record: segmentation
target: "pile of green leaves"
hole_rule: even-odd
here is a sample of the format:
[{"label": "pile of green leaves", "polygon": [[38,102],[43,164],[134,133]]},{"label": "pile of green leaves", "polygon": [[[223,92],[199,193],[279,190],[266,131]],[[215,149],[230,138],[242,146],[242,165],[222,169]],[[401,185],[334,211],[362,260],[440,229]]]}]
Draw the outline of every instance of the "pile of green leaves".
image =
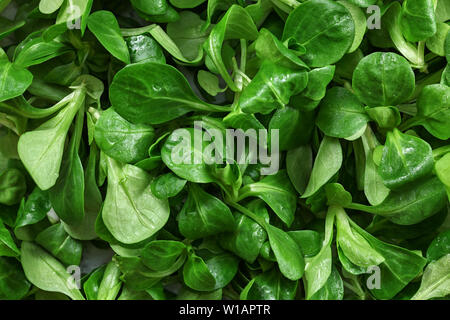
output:
[{"label": "pile of green leaves", "polygon": [[[0,283],[0,299],[322,299],[438,299],[450,296],[450,229],[449,208],[450,186],[450,1],[444,0],[83,0],[0,0]],[[213,165],[194,143],[184,157],[200,156],[199,163],[176,163],[171,157],[180,145],[180,128],[201,136],[209,129],[279,129],[280,169],[274,175],[261,174],[267,164],[232,162]],[[379,28],[367,28],[367,19],[373,21],[373,4],[379,7]],[[107,252],[107,259],[92,266],[92,252]],[[70,270],[82,265],[79,287]],[[203,129],[193,126],[200,121]]]}]

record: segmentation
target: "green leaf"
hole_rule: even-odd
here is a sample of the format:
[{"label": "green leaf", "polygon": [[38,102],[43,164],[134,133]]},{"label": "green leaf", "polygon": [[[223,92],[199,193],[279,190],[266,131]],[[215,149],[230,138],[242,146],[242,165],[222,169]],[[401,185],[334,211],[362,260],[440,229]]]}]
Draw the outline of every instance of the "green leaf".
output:
[{"label": "green leaf", "polygon": [[124,119],[111,108],[102,113],[96,124],[94,133],[95,141],[100,149],[106,154],[114,159],[123,163],[135,163],[148,157],[148,150],[154,141],[155,136],[154,129],[150,126],[142,124],[133,124]]},{"label": "green leaf", "polygon": [[401,21],[402,32],[408,41],[413,42],[423,41],[432,36],[436,33],[436,24],[434,6],[434,1],[430,0],[405,0],[402,6]]},{"label": "green leaf", "polygon": [[406,134],[401,133],[399,130],[395,129],[391,132],[388,132],[386,142],[378,171],[385,186],[393,190],[401,188],[417,180],[427,176],[433,168],[433,162],[432,151],[430,145],[422,139]]},{"label": "green leaf", "polygon": [[88,21],[88,27],[90,31],[94,34],[99,41],[113,56],[127,64],[131,63],[130,62],[130,55],[126,43],[121,34],[119,25],[113,13],[112,12],[101,10],[103,11],[97,11],[89,16]]},{"label": "green leaf", "polygon": [[188,258],[184,266],[183,271],[183,278],[186,285],[195,290],[200,291],[213,291],[216,285],[216,280],[210,271],[208,267],[201,257],[194,254],[191,254]]},{"label": "green leaf", "polygon": [[66,265],[79,265],[81,260],[82,250],[82,244],[78,241],[71,238],[66,232],[63,225],[60,223],[51,226],[38,234],[36,238],[36,242]]},{"label": "green leaf", "polygon": [[[267,234],[264,228],[250,218],[237,212],[235,215],[236,226],[236,230],[231,233],[224,233],[219,239],[221,246],[237,255],[249,263],[253,263],[259,255],[262,246],[267,238]],[[267,211],[263,205],[263,210],[254,210],[254,213],[261,217],[267,222],[269,217]]]},{"label": "green leaf", "polygon": [[352,85],[355,93],[362,102],[371,107],[386,106],[395,106],[405,101],[410,98],[414,90],[415,84],[415,77],[410,65],[404,58],[394,53],[384,52],[377,52],[364,57],[359,63],[354,72],[353,76]]},{"label": "green leaf", "polygon": [[360,7],[365,8],[370,6],[371,5],[375,5],[377,2],[377,0],[347,0],[348,2]]},{"label": "green leaf", "polygon": [[200,5],[207,0],[187,0],[189,1],[183,0],[169,0],[172,5],[176,7],[181,9],[194,8]]},{"label": "green leaf", "polygon": [[98,300],[98,292],[101,280],[102,280],[104,272],[105,272],[106,265],[105,265],[96,269],[92,272],[89,275],[87,279],[84,283],[83,286],[83,290],[86,296],[87,300]]},{"label": "green leaf", "polygon": [[104,271],[103,276],[98,288],[97,296],[97,300],[115,300],[120,290],[123,282],[119,279],[121,274],[120,270],[114,261],[110,261],[106,266]]},{"label": "green leaf", "polygon": [[315,113],[310,111],[303,112],[296,108],[287,107],[276,110],[269,123],[269,131],[273,134],[272,130],[278,130],[279,150],[283,151],[293,149],[293,148],[307,143],[310,141],[313,134]]},{"label": "green leaf", "polygon": [[78,289],[71,287],[74,286],[72,277],[62,264],[41,248],[31,242],[23,241],[21,248],[21,262],[27,279],[33,284],[42,290],[62,293],[74,300],[84,300],[83,296]]},{"label": "green leaf", "polygon": [[[83,35],[85,31],[87,26],[89,14],[93,5],[93,0],[66,0],[61,7],[58,14],[56,21],[56,25],[60,25],[63,24],[67,26],[67,28],[80,28]],[[81,23],[78,25],[78,21]],[[77,20],[80,19],[81,21]]]},{"label": "green leaf", "polygon": [[309,67],[297,56],[297,52],[290,49],[271,33],[268,29],[262,28],[258,37],[255,43],[255,48],[257,56],[262,60],[268,60],[271,62],[280,66],[292,69],[309,69]]},{"label": "green leaf", "polygon": [[157,284],[161,279],[163,277],[167,276],[176,271],[181,267],[185,260],[185,256],[176,263],[171,269],[164,272],[153,272],[149,269],[142,263],[140,258],[136,257],[132,257],[114,256],[113,261],[117,264],[119,268],[122,273],[122,278],[126,286],[130,289],[136,291],[148,290]]},{"label": "green leaf", "polygon": [[10,63],[7,58],[0,57],[0,102],[14,98],[19,96],[23,94],[31,84],[33,79],[33,75],[26,69],[14,63]]},{"label": "green leaf", "polygon": [[261,199],[268,204],[271,208],[284,223],[289,226],[292,224],[296,207],[296,200],[295,191],[291,184],[285,170],[281,170],[274,175],[268,176],[262,179],[261,181],[249,184],[241,188],[238,199],[239,201],[248,197],[255,196]]},{"label": "green leaf", "polygon": [[391,299],[399,292],[410,282],[418,276],[421,272],[427,261],[418,253],[390,244],[380,241],[362,229],[352,221],[350,221],[351,226],[356,229],[358,233],[364,237],[375,250],[385,258],[385,260],[380,266],[380,272],[381,276],[379,288],[372,289],[371,292],[377,299]]},{"label": "green leaf", "polygon": [[11,168],[4,171],[0,174],[0,203],[7,205],[12,205],[20,203],[21,199],[25,194],[27,188],[26,184],[25,177],[21,171],[15,168]]},{"label": "green leaf", "polygon": [[445,140],[450,139],[450,130],[447,125],[450,118],[450,87],[441,84],[427,85],[422,90],[417,102],[417,115],[408,121],[404,123],[404,126],[409,128],[415,125],[421,125],[425,127],[425,129],[438,139]]},{"label": "green leaf", "polygon": [[437,3],[435,11],[436,19],[437,22],[444,22],[450,19],[450,5],[447,1],[443,0],[437,0]]},{"label": "green leaf", "polygon": [[300,279],[303,275],[305,268],[305,261],[301,251],[296,242],[284,231],[271,225],[267,225],[266,229],[271,247],[277,260],[281,273],[287,278],[294,281]]},{"label": "green leaf", "polygon": [[19,228],[35,224],[42,220],[46,217],[47,212],[51,211],[51,205],[48,193],[41,190],[37,187],[35,187],[31,194],[30,194],[26,200],[22,200],[22,202],[18,212],[17,217],[15,224],[15,230]]},{"label": "green leaf", "polygon": [[15,31],[23,27],[26,23],[24,20],[14,21],[1,17],[0,18],[1,24],[2,24],[0,28],[0,39],[2,39],[6,37]]},{"label": "green leaf", "polygon": [[81,110],[76,119],[75,130],[69,144],[69,149],[63,157],[60,174],[55,184],[50,190],[50,200],[55,211],[58,215],[65,223],[70,224],[80,223],[84,217],[84,171],[78,151],[82,136],[83,122],[83,110]]},{"label": "green leaf", "polygon": [[438,260],[430,263],[426,268],[423,275],[421,285],[418,291],[410,300],[426,300],[440,297],[444,297],[450,293],[450,254],[447,254]]},{"label": "green leaf", "polygon": [[238,88],[229,74],[222,57],[222,49],[224,41],[234,39],[257,40],[258,32],[250,15],[245,9],[234,4],[213,28],[209,36],[203,45],[203,47],[208,56],[219,73],[232,91],[238,91]]},{"label": "green leaf", "polygon": [[187,81],[184,77],[178,70],[171,66],[152,62],[129,65],[118,72],[114,78],[110,88],[110,99],[114,108],[117,113],[132,123],[157,124],[163,123],[175,119],[193,110],[204,111],[218,111],[219,107],[208,104],[202,101],[194,94]]},{"label": "green leaf", "polygon": [[338,139],[325,136],[322,141],[316,157],[309,181],[305,191],[302,196],[302,198],[307,198],[314,194],[336,174],[339,170],[342,164],[343,158],[341,146]]},{"label": "green leaf", "polygon": [[108,157],[108,189],[103,206],[102,213],[103,220],[107,228],[116,239],[123,243],[128,244],[137,243],[150,237],[162,228],[167,222],[169,215],[169,206],[167,200],[162,200],[153,195],[149,186],[151,178],[146,172],[139,168],[131,165],[124,165]]},{"label": "green leaf", "polygon": [[150,0],[152,1],[144,0],[130,0],[134,8],[145,13],[149,15],[161,15],[165,13],[168,9],[168,5],[166,0]]},{"label": "green leaf", "polygon": [[316,121],[317,126],[328,136],[338,138],[344,138],[350,140],[355,140],[364,133],[368,120],[369,120],[364,110],[363,106],[353,94],[347,89],[340,87],[334,87],[328,91],[325,97],[321,102],[319,112]]},{"label": "green leaf", "polygon": [[200,70],[197,75],[197,79],[201,88],[203,88],[209,95],[214,96],[226,90],[226,87],[225,89],[221,89],[219,85],[219,80],[217,76],[210,72],[204,70]]},{"label": "green leaf", "polygon": [[143,34],[143,35],[130,36],[125,38],[128,48],[130,55],[130,63],[149,62],[158,62],[164,64],[166,61],[163,50],[156,40],[152,37],[148,35]]},{"label": "green leaf", "polygon": [[42,36],[37,36],[37,34],[31,34],[36,37],[31,37],[27,39],[20,45],[16,49],[14,55],[14,65],[20,66],[26,68],[32,66],[37,65],[52,59],[60,56],[70,51],[70,47],[61,42],[57,40],[46,41]]},{"label": "green leaf", "polygon": [[[385,25],[388,32],[384,32],[384,36],[387,37],[392,44],[384,45],[384,47],[389,47],[394,46],[406,59],[410,61],[411,65],[416,68],[421,68],[425,67],[424,55],[423,51],[419,47],[422,45],[416,46],[406,40],[402,31],[401,21],[402,19],[402,8],[400,3],[394,2],[389,5],[385,7],[385,14],[383,15],[381,23]],[[383,39],[382,42],[386,42],[386,39]]]},{"label": "green leaf", "polygon": [[210,30],[208,29],[204,30],[203,27],[205,23],[198,15],[190,11],[180,12],[180,19],[175,22],[167,23],[167,34],[178,47],[184,57],[190,60],[197,60],[203,58],[203,50],[202,46],[209,34]]},{"label": "green leaf", "polygon": [[186,250],[186,246],[182,242],[167,240],[156,240],[147,244],[142,250],[141,257],[142,255],[142,263],[152,270],[159,271],[163,271],[167,269],[172,266],[181,254]]},{"label": "green leaf", "polygon": [[324,286],[313,295],[310,300],[343,300],[344,296],[344,285],[341,277],[335,266],[333,266],[332,271]]},{"label": "green leaf", "polygon": [[173,197],[180,193],[186,184],[186,180],[178,178],[178,177],[171,173],[167,173],[158,177],[152,181],[151,185],[151,189],[154,195],[159,198],[162,199]]},{"label": "green leaf", "polygon": [[429,37],[426,41],[426,45],[429,50],[434,53],[440,56],[445,56],[445,43],[446,37],[448,33],[450,30],[450,26],[445,23],[437,23],[437,30],[433,37]]},{"label": "green leaf", "polygon": [[440,159],[435,163],[435,168],[436,174],[442,183],[444,184],[447,191],[447,194],[450,200],[450,178],[449,180],[450,172],[450,153],[448,153]]},{"label": "green leaf", "polygon": [[306,263],[305,269],[304,280],[306,295],[306,299],[311,299],[314,295],[317,292],[325,285],[332,272],[332,254],[330,245],[333,237],[333,227],[335,216],[335,212],[329,209],[325,221],[325,235],[322,247],[317,255],[313,257],[305,259]]},{"label": "green leaf", "polygon": [[215,280],[214,290],[220,289],[225,287],[232,281],[236,274],[238,270],[239,260],[234,256],[228,253],[224,253],[213,256],[205,261],[205,262],[210,272],[213,276]]},{"label": "green leaf", "polygon": [[178,226],[180,231],[186,238],[193,239],[197,239],[208,236],[214,235],[218,233],[235,230],[236,224],[233,216],[229,208],[222,201],[206,192],[200,187],[195,184],[189,184],[189,195],[181,211],[178,216]]},{"label": "green leaf", "polygon": [[[161,151],[161,157],[166,166],[178,176],[191,182],[200,183],[206,183],[213,182],[214,178],[206,163],[213,163],[214,159],[210,159],[203,151],[207,143],[203,138],[203,134],[202,130],[189,128],[190,129],[178,129],[172,132],[163,145]],[[202,145],[197,142],[202,140]]]},{"label": "green leaf", "polygon": [[401,121],[401,115],[397,107],[366,107],[365,110],[368,116],[374,121],[375,121],[380,128],[393,129],[400,125]]},{"label": "green leaf", "polygon": [[20,255],[20,252],[15,243],[13,238],[12,237],[10,232],[5,226],[1,220],[0,221],[0,257],[4,256],[11,257],[16,257]]},{"label": "green leaf", "polygon": [[354,39],[352,44],[348,52],[349,53],[355,52],[360,46],[363,40],[365,33],[367,29],[367,19],[364,11],[356,5],[351,3],[353,1],[337,1],[341,4],[349,11],[352,17],[355,26]]},{"label": "green leaf", "polygon": [[311,147],[308,145],[304,145],[297,148],[289,150],[286,157],[286,164],[287,172],[291,182],[299,194],[303,194],[307,186],[308,181],[312,170],[313,164],[313,157]]},{"label": "green leaf", "polygon": [[98,237],[95,231],[95,222],[101,210],[103,202],[103,199],[97,184],[96,176],[97,160],[99,156],[97,147],[93,144],[91,148],[86,169],[84,175],[84,218],[80,223],[72,224],[67,224],[63,222],[62,223],[66,231],[72,238],[80,240],[92,240]]},{"label": "green leaf", "polygon": [[62,5],[64,1],[65,0],[41,0],[39,4],[39,10],[44,14],[49,14],[53,13],[59,9]]},{"label": "green leaf", "polygon": [[337,230],[336,241],[338,247],[349,261],[355,265],[366,269],[371,266],[375,266],[385,261],[385,258],[375,250],[363,236],[358,233],[358,231],[352,228],[347,215],[342,208],[336,208],[336,226]]},{"label": "green leaf", "polygon": [[40,189],[47,190],[54,186],[58,178],[61,165],[66,137],[73,119],[85,101],[85,94],[83,88],[73,92],[73,96],[67,106],[63,109],[54,117],[41,125],[35,130],[27,132],[20,137],[18,145],[18,153],[24,165]]},{"label": "green leaf", "polygon": [[402,190],[390,192],[383,202],[375,206],[367,206],[353,203],[347,207],[349,208],[379,215],[389,218],[393,222],[402,225],[412,225],[420,222],[437,213],[444,207],[447,200],[445,189],[441,182],[436,177],[432,177],[423,181],[414,184],[409,188]]},{"label": "green leaf", "polygon": [[374,152],[376,148],[380,146],[378,141],[372,131],[368,129],[362,137],[362,141],[365,155],[364,182],[364,192],[367,199],[370,204],[375,206],[383,202],[389,194],[390,190],[384,185],[381,177],[378,173],[378,168],[374,160]]},{"label": "green leaf", "polygon": [[278,108],[283,108],[288,104],[291,97],[301,92],[306,87],[308,79],[307,72],[303,70],[297,70],[288,68],[273,64],[272,62],[266,61],[262,65],[258,72],[248,86],[242,92],[239,101],[239,105],[242,111],[246,113],[261,113],[266,114]]},{"label": "green leaf", "polygon": [[290,13],[285,25],[283,35],[283,41],[293,37],[300,44],[306,48],[306,53],[300,57],[311,67],[323,67],[337,62],[348,52],[354,40],[355,30],[355,25],[349,11],[342,5],[329,0],[312,0],[301,4]]},{"label": "green leaf", "polygon": [[258,275],[250,281],[246,287],[242,292],[241,296],[241,300],[294,300],[297,290],[298,282],[289,280],[283,277],[275,268]]},{"label": "green leaf", "polygon": [[322,240],[320,235],[318,232],[311,230],[296,230],[294,231],[287,231],[288,235],[296,242],[298,246],[301,250],[305,257],[309,257],[314,256],[319,252],[322,246]]},{"label": "green leaf", "polygon": [[316,68],[308,72],[308,83],[306,89],[300,94],[291,98],[291,105],[298,109],[307,111],[315,109],[319,104],[321,100],[325,97],[327,87],[333,78],[335,71],[336,66],[328,66],[321,68]]},{"label": "green leaf", "polygon": [[428,248],[426,256],[429,261],[435,261],[448,254],[450,254],[450,231],[445,231],[441,233],[431,242],[431,243]]},{"label": "green leaf", "polygon": [[346,191],[342,185],[338,183],[329,183],[324,187],[327,198],[327,204],[329,205],[344,206],[348,205],[352,203],[352,197],[350,193]]},{"label": "green leaf", "polygon": [[0,282],[0,300],[18,300],[24,298],[30,289],[31,285],[26,278],[20,264],[17,260],[12,258],[0,257],[0,273],[1,277]]}]

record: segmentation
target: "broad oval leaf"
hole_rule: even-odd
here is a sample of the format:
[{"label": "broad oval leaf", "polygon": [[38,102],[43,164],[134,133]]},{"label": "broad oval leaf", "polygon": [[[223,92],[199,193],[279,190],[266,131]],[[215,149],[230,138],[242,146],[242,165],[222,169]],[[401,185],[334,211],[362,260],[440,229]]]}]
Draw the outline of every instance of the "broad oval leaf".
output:
[{"label": "broad oval leaf", "polygon": [[402,133],[395,128],[392,132],[388,132],[386,143],[384,147],[381,162],[378,171],[383,181],[384,185],[390,189],[398,189],[426,176],[432,171],[434,162],[433,160],[431,146],[425,141],[417,137]]},{"label": "broad oval leaf", "polygon": [[159,199],[152,194],[150,187],[150,176],[144,171],[134,166],[121,164],[108,157],[108,189],[104,203],[102,213],[103,220],[107,228],[116,239],[123,243],[128,244],[137,243],[150,237],[162,228],[166,223],[169,217],[169,206],[167,200],[163,200]]},{"label": "broad oval leaf", "polygon": [[132,123],[159,124],[175,119],[191,111],[216,111],[221,108],[206,103],[200,100],[193,92],[186,79],[178,70],[171,66],[152,62],[146,62],[144,63],[129,65],[118,72],[114,78],[110,88],[110,98],[112,105],[117,113]]},{"label": "broad oval leaf", "polygon": [[107,155],[123,163],[135,163],[148,157],[148,148],[152,145],[155,136],[154,129],[150,126],[142,124],[134,124],[127,121],[114,111],[112,107],[102,113],[95,126],[94,137],[99,148]]},{"label": "broad oval leaf", "polygon": [[0,56],[0,102],[14,98],[19,96],[23,94],[31,84],[33,80],[33,76],[31,72],[24,68],[16,64],[9,62],[7,58]]},{"label": "broad oval leaf", "polygon": [[300,56],[310,67],[323,67],[335,63],[341,59],[350,48],[354,40],[355,26],[350,12],[341,4],[328,0],[312,0],[301,4],[290,13],[285,25],[283,35],[283,41],[291,37],[306,48],[306,53]]},{"label": "broad oval leaf", "polygon": [[206,192],[200,187],[194,184],[190,184],[188,197],[181,211],[178,216],[178,226],[181,234],[190,239],[196,239],[214,235],[223,232],[231,231],[235,230],[236,226],[234,218],[228,206],[223,203],[222,201]]},{"label": "broad oval leaf", "polygon": [[450,87],[442,84],[424,86],[417,101],[417,115],[411,120],[415,124],[420,124],[426,128],[429,133],[442,140],[450,139],[450,129],[448,125],[450,118]]},{"label": "broad oval leaf", "polygon": [[359,63],[354,71],[352,83],[355,93],[362,102],[371,107],[386,106],[395,106],[405,101],[412,96],[415,86],[415,77],[411,67],[406,59],[394,53],[386,52],[377,52],[364,57]]},{"label": "broad oval leaf", "polygon": [[432,0],[405,0],[402,5],[401,19],[400,20],[403,34],[408,41],[413,42],[423,41],[435,34],[437,29],[435,15],[435,2]]},{"label": "broad oval leaf", "polygon": [[167,173],[156,178],[152,181],[151,185],[151,189],[154,195],[161,199],[173,197],[177,195],[185,186],[187,181],[183,179],[178,178],[178,177],[171,173]]},{"label": "broad oval leaf", "polygon": [[328,91],[325,97],[321,102],[318,115],[316,121],[317,126],[328,136],[338,138],[345,138],[353,140],[357,138],[364,133],[368,120],[369,120],[364,110],[363,106],[356,97],[347,89],[340,87],[334,87]]},{"label": "broad oval leaf", "polygon": [[41,0],[39,4],[39,10],[44,14],[49,14],[53,13],[58,10],[61,6],[63,4],[64,0]]}]

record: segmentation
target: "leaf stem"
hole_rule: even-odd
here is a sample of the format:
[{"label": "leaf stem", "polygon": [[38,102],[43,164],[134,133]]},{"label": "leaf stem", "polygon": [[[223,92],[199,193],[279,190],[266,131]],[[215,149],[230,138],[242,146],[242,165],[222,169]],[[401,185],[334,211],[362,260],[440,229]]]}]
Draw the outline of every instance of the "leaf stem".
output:
[{"label": "leaf stem", "polygon": [[226,203],[233,207],[259,224],[259,225],[265,229],[267,228],[267,223],[262,218],[258,216],[254,213],[248,209],[242,206],[237,203],[232,201],[226,200]]}]

